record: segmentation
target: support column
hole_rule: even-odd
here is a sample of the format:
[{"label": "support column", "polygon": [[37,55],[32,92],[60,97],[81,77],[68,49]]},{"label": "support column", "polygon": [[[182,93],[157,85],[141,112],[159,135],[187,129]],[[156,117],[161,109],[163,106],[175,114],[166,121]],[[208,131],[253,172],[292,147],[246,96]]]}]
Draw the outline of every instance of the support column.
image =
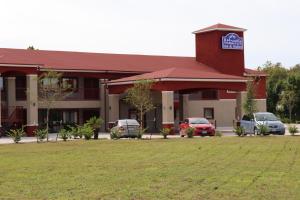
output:
[{"label": "support column", "polygon": [[162,122],[163,128],[169,128],[173,129],[174,127],[174,92],[172,91],[162,91]]},{"label": "support column", "polygon": [[236,102],[236,119],[239,120],[242,118],[245,113],[243,106],[246,100],[247,91],[246,93],[246,91],[242,91],[237,93]]},{"label": "support column", "polygon": [[119,119],[119,96],[121,95],[117,94],[109,94],[108,96],[109,112],[108,110],[109,114],[108,127],[111,128],[114,122]]},{"label": "support column", "polygon": [[106,126],[107,122],[106,113],[106,93],[107,95],[106,86],[106,80],[104,79],[99,79],[100,96],[99,100],[100,98],[100,116],[103,120],[104,122],[100,129],[100,131],[104,132],[105,131],[107,127]]},{"label": "support column", "polygon": [[37,74],[30,74],[26,76],[27,92],[27,125],[26,130],[27,136],[33,136],[33,132],[37,129],[38,125],[38,78]]},{"label": "support column", "polygon": [[2,115],[1,111],[2,107],[2,96],[1,96],[3,88],[4,83],[2,82],[4,82],[3,77],[2,78],[0,73],[0,130],[2,126]]},{"label": "support column", "polygon": [[184,94],[183,97],[183,117],[184,119],[189,117],[189,105],[188,107],[189,99],[189,94]]},{"label": "support column", "polygon": [[16,77],[7,77],[7,100],[8,112],[8,116],[10,116],[14,110],[16,106]]}]

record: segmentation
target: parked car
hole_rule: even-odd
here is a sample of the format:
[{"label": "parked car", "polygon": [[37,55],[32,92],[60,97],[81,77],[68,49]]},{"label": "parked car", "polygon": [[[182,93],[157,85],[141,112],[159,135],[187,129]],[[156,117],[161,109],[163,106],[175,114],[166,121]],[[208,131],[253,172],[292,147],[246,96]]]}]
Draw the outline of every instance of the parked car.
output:
[{"label": "parked car", "polygon": [[187,118],[182,123],[181,122],[179,127],[180,129],[180,133],[181,137],[184,137],[186,134],[186,129],[190,127],[191,127],[195,128],[195,132],[194,135],[205,136],[214,136],[215,134],[215,129],[214,125],[209,122],[206,118]]},{"label": "parked car", "polygon": [[133,119],[120,119],[122,120],[117,120],[112,128],[112,130],[117,129],[120,133],[120,137],[129,137],[133,138],[137,137],[138,134],[140,129],[140,125],[137,120]]},{"label": "parked car", "polygon": [[240,122],[240,126],[244,128],[246,134],[259,134],[259,126],[261,125],[265,125],[269,128],[268,129],[269,134],[273,134],[284,135],[285,133],[285,128],[284,124],[280,121],[280,119],[276,117],[273,113],[267,112],[257,112],[252,115],[244,115],[241,121]]}]

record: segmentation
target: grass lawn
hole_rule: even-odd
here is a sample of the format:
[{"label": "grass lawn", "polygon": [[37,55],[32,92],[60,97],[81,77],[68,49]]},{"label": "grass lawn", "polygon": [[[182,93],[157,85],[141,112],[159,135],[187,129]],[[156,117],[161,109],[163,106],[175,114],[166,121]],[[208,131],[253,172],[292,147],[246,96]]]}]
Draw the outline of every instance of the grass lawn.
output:
[{"label": "grass lawn", "polygon": [[242,138],[234,137],[212,138],[176,139],[163,140],[158,139],[149,141],[124,140],[114,141],[105,140],[93,141],[74,141],[54,143],[7,145],[0,145],[0,199],[150,199],[296,199],[300,199],[300,137],[270,137],[248,137]]}]

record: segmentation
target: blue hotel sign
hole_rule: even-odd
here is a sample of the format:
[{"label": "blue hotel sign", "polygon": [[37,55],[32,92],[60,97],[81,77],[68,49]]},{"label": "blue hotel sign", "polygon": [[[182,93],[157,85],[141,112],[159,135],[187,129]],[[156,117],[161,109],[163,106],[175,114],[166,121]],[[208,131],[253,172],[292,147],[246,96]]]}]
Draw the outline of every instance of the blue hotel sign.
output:
[{"label": "blue hotel sign", "polygon": [[227,49],[242,50],[243,48],[243,38],[238,36],[236,33],[228,33],[227,35],[223,36],[222,37],[222,49]]}]

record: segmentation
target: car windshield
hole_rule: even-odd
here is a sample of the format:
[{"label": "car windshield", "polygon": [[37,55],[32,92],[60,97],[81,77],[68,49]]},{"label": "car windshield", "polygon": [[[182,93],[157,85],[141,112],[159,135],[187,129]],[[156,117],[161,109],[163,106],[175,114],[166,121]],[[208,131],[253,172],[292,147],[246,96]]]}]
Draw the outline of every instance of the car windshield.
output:
[{"label": "car windshield", "polygon": [[119,122],[121,126],[126,125],[134,125],[139,126],[139,124],[136,120],[132,119],[128,119],[130,120],[120,120]]},{"label": "car windshield", "polygon": [[273,114],[271,113],[259,113],[255,114],[255,117],[257,121],[278,121],[277,117]]},{"label": "car windshield", "polygon": [[190,124],[209,124],[209,121],[207,119],[203,118],[194,118],[189,120]]}]

